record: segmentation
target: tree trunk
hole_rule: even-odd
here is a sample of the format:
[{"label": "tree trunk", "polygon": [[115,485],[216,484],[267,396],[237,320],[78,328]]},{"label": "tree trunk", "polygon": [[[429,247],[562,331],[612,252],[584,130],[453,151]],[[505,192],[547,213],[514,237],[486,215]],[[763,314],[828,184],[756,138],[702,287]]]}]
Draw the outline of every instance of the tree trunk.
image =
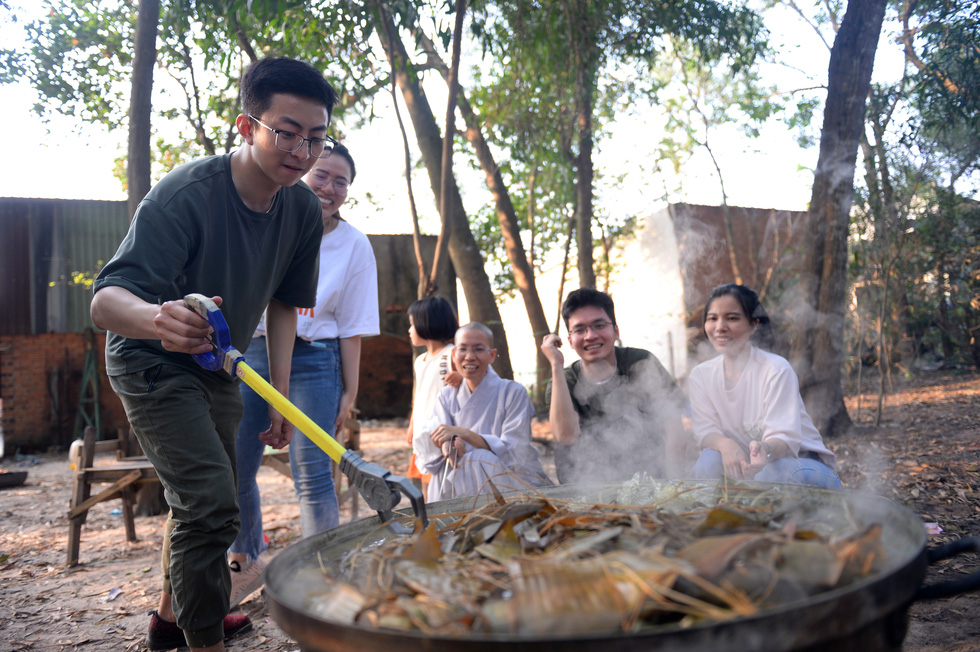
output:
[{"label": "tree trunk", "polygon": [[[450,258],[461,283],[471,319],[483,323],[493,330],[498,354],[494,367],[501,377],[512,379],[513,374],[505,332],[480,250],[471,232],[455,178],[450,176],[449,197],[453,219],[449,248]],[[429,176],[431,186],[437,202],[441,199],[442,139],[434,114],[422,89],[418,75],[409,61],[403,44],[397,36],[396,26],[384,17],[389,23],[376,30],[388,56],[397,58],[391,67],[396,71],[396,80],[412,122],[423,161]],[[389,43],[389,33],[393,36]]]},{"label": "tree trunk", "polygon": [[573,91],[577,132],[578,148],[576,159],[576,218],[578,265],[580,287],[594,288],[596,284],[594,268],[592,232],[591,227],[593,215],[593,183],[594,171],[592,157],[593,146],[592,113],[594,100],[593,75],[596,58],[596,45],[589,16],[588,2],[584,0],[568,0],[563,3],[568,33],[569,63],[573,70],[574,87]]},{"label": "tree trunk", "polygon": [[140,0],[136,31],[129,118],[128,153],[126,166],[127,174],[127,207],[131,221],[139,203],[150,189],[151,173],[150,146],[151,116],[151,98],[153,83],[153,71],[156,60],[156,41],[160,10],[159,0]]},{"label": "tree trunk", "polygon": [[[457,98],[459,90],[458,77],[462,32],[466,6],[465,0],[456,0],[456,17],[452,42],[452,63],[447,77],[448,97],[441,161],[440,187],[446,187],[454,174],[452,164],[453,144],[455,129]],[[452,206],[447,194],[443,193],[439,201],[441,228],[438,238],[428,285],[426,289],[426,296],[435,292],[440,270],[447,253],[453,224],[453,218],[450,212]]]},{"label": "tree trunk", "polygon": [[594,288],[596,284],[593,253],[592,224],[593,209],[592,184],[593,178],[592,153],[591,116],[577,109],[580,127],[579,136],[579,152],[577,157],[576,174],[577,213],[576,218],[578,265],[580,287]]},{"label": "tree trunk", "polygon": [[944,256],[940,255],[936,265],[938,284],[937,298],[938,302],[938,320],[944,364],[950,364],[954,361],[955,351],[953,339],[951,335],[952,327],[952,321],[949,316],[948,306],[949,286],[946,270],[947,265]]},{"label": "tree trunk", "polygon": [[802,334],[794,346],[793,359],[799,373],[803,398],[816,426],[826,438],[844,432],[852,424],[844,406],[841,379],[844,311],[847,287],[847,238],[857,152],[876,51],[887,0],[850,0],[832,49],[829,68],[828,91],[821,134],[820,148],[804,242],[811,243],[804,252],[800,284],[800,300],[806,304],[800,315]]}]

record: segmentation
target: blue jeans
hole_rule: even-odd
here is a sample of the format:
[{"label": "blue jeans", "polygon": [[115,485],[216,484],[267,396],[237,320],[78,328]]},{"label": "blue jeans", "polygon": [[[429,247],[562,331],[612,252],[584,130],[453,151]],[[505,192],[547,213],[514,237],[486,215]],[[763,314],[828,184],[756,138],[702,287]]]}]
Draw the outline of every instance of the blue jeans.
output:
[{"label": "blue jeans", "polygon": [[[241,389],[244,405],[244,414],[236,438],[238,473],[238,500],[240,508],[241,532],[230,548],[230,552],[244,554],[252,561],[267,548],[263,533],[260,496],[256,478],[265,448],[257,435],[269,427],[268,404],[243,382]],[[290,402],[332,436],[342,389],[338,339],[310,343],[297,338],[294,345],[290,382]],[[329,456],[299,430],[295,429],[289,449],[291,471],[299,500],[303,536],[307,537],[339,525],[339,509],[335,492]],[[247,364],[265,379],[269,379],[266,341],[264,337],[252,339],[246,358]]]},{"label": "blue jeans", "polygon": [[[821,461],[805,457],[783,457],[768,464],[751,479],[762,482],[806,485],[831,489],[843,489],[842,484],[836,472]],[[713,449],[704,449],[690,472],[690,477],[697,479],[713,479],[720,478],[724,475],[721,453]]]}]

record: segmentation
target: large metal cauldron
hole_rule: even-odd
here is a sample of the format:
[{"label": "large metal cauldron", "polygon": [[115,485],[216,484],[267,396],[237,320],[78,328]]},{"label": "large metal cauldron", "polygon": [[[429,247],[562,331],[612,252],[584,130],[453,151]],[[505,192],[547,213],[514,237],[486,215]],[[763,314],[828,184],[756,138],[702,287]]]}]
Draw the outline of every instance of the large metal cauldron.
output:
[{"label": "large metal cauldron", "polygon": [[[826,650],[863,652],[900,649],[906,631],[908,606],[916,599],[936,597],[978,588],[980,579],[973,575],[959,585],[921,588],[928,563],[965,550],[980,550],[980,539],[962,539],[952,550],[932,551],[925,549],[926,534],[921,520],[909,510],[877,496],[786,485],[779,485],[779,491],[814,504],[849,510],[861,521],[883,524],[882,540],[888,555],[888,569],[857,583],[751,617],[722,623],[708,623],[688,628],[669,626],[635,634],[604,633],[571,636],[558,631],[546,637],[522,637],[511,635],[440,637],[417,633],[357,627],[326,620],[308,609],[307,596],[324,590],[320,562],[339,558],[346,550],[365,544],[365,537],[379,539],[388,534],[375,517],[347,524],[297,543],[278,555],[266,570],[266,593],[271,615],[286,633],[298,640],[304,652],[426,651],[480,652],[505,648],[516,651],[561,651],[592,652],[653,650],[664,652],[708,650],[748,652],[759,651],[807,651]],[[551,497],[575,500],[587,495],[597,500],[610,495],[611,487],[582,485],[549,488],[543,492]],[[476,498],[437,502],[428,506],[430,517],[473,508]]]}]

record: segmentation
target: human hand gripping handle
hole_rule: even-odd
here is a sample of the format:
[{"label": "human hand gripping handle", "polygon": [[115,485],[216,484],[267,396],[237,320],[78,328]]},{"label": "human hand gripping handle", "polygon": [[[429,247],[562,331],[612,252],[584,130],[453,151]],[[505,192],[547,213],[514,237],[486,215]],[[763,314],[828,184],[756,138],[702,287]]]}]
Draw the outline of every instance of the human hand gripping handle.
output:
[{"label": "human hand gripping handle", "polygon": [[355,453],[346,449],[290,402],[246,364],[241,353],[232,347],[227,325],[216,304],[205,296],[198,294],[191,294],[184,297],[185,304],[209,322],[213,330],[213,347],[210,353],[194,355],[195,361],[206,369],[214,371],[222,370],[241,379],[289,421],[305,434],[337,463],[371,507],[377,511],[382,521],[389,521],[392,517],[392,510],[400,501],[399,491],[409,498],[416,516],[420,518],[424,527],[428,522],[421,492],[406,478],[395,476],[378,465],[365,462]]},{"label": "human hand gripping handle", "polygon": [[451,466],[455,468],[458,461],[466,451],[466,442],[476,447],[488,447],[485,443],[481,446],[482,439],[472,431],[463,427],[441,424],[431,432],[430,437],[433,442],[442,452],[443,456],[447,458]]},{"label": "human hand gripping handle", "polygon": [[189,294],[184,297],[184,303],[187,308],[195,312],[209,324],[212,330],[211,335],[211,351],[191,355],[202,368],[213,371],[224,370],[230,375],[235,376],[235,366],[244,356],[232,346],[229,329],[220,311],[218,302],[200,294]]},{"label": "human hand gripping handle", "polygon": [[[206,319],[189,307],[182,301],[167,301],[159,306],[153,318],[153,327],[161,342],[161,346],[168,351],[193,354],[206,353],[211,350],[213,329]],[[216,296],[210,299],[216,307],[221,305],[222,297]]]}]

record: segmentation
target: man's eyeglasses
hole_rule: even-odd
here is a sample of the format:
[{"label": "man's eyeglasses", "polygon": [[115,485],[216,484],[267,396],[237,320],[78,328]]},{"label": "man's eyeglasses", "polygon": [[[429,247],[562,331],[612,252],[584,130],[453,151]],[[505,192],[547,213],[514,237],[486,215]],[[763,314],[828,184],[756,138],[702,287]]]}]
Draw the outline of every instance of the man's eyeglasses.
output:
[{"label": "man's eyeglasses", "polygon": [[329,137],[319,138],[305,138],[296,133],[272,128],[253,115],[249,115],[248,117],[275,134],[275,147],[281,151],[293,153],[299,150],[307,142],[310,156],[322,159],[328,158],[332,153],[337,141]]},{"label": "man's eyeglasses", "polygon": [[595,334],[599,334],[603,332],[612,325],[611,322],[601,320],[597,320],[590,325],[579,325],[569,330],[571,335],[580,336],[585,335],[588,330],[590,330]]}]

